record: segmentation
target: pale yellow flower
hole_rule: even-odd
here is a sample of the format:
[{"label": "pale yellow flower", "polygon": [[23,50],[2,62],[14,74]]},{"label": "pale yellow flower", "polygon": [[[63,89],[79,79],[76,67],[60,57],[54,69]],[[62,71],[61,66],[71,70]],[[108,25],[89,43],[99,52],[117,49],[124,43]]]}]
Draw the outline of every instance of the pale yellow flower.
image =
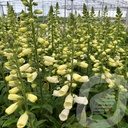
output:
[{"label": "pale yellow flower", "polygon": [[15,94],[9,94],[8,97],[9,100],[14,100],[14,101],[22,98],[22,96]]},{"label": "pale yellow flower", "polygon": [[66,70],[64,69],[62,70],[57,70],[57,74],[62,75],[66,74]]},{"label": "pale yellow flower", "polygon": [[69,109],[64,109],[59,115],[60,120],[62,121],[66,121],[68,117],[69,113]]},{"label": "pale yellow flower", "polygon": [[7,108],[6,108],[5,112],[9,115],[13,113],[18,107],[18,102],[17,102],[15,103],[14,103]]},{"label": "pale yellow flower", "polygon": [[73,75],[73,79],[77,81],[82,77],[78,74],[76,73],[75,73]]},{"label": "pale yellow flower", "polygon": [[37,96],[33,95],[35,94],[29,93],[27,94],[27,98],[30,102],[34,102],[33,103],[37,101],[38,97],[37,99]]},{"label": "pale yellow flower", "polygon": [[21,128],[25,127],[28,121],[28,115],[26,111],[24,114],[22,114],[18,120],[17,124],[17,128]]},{"label": "pale yellow flower", "polygon": [[59,91],[58,90],[54,90],[52,95],[55,96],[59,97]]},{"label": "pale yellow flower", "polygon": [[49,76],[46,78],[48,82],[49,81],[51,83],[59,83],[58,78],[57,76],[51,76],[53,77]]},{"label": "pale yellow flower", "polygon": [[84,62],[81,62],[80,61],[79,66],[84,68],[88,68],[88,64]]},{"label": "pale yellow flower", "polygon": [[20,71],[26,71],[30,66],[30,64],[28,63],[26,64],[25,64],[20,67]]},{"label": "pale yellow flower", "polygon": [[18,87],[14,87],[8,91],[10,92],[8,93],[14,94],[18,92],[19,90],[19,88]]},{"label": "pale yellow flower", "polygon": [[88,101],[86,97],[84,97],[78,96],[80,97],[76,96],[73,98],[75,103],[86,105],[88,104]]},{"label": "pale yellow flower", "polygon": [[67,68],[67,66],[68,65],[64,64],[57,67],[58,70],[63,70]]},{"label": "pale yellow flower", "polygon": [[69,86],[68,85],[64,85],[59,91],[58,93],[60,93],[57,95],[61,96],[64,96],[67,92],[69,88]]},{"label": "pale yellow flower", "polygon": [[53,57],[47,56],[45,56],[43,57],[45,61],[52,62],[56,62],[56,61]]},{"label": "pale yellow flower", "polygon": [[88,76],[80,76],[82,77],[77,80],[80,82],[88,82],[89,81]]},{"label": "pale yellow flower", "polygon": [[36,71],[31,74],[29,75],[32,77],[27,77],[27,81],[29,82],[33,82],[35,80],[37,76],[37,72]]},{"label": "pale yellow flower", "polygon": [[70,93],[66,98],[64,104],[64,108],[67,109],[71,109],[73,105],[73,97]]},{"label": "pale yellow flower", "polygon": [[44,61],[44,65],[47,66],[53,65],[53,62],[48,61]]}]

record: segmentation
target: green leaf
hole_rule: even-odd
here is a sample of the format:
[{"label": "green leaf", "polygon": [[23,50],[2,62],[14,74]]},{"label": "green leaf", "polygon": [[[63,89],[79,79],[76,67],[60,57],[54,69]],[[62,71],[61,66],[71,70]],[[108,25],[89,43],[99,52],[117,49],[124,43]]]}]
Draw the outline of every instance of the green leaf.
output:
[{"label": "green leaf", "polygon": [[72,115],[68,120],[69,125],[70,124],[74,122],[72,121],[75,121],[75,115]]},{"label": "green leaf", "polygon": [[39,109],[41,107],[38,105],[33,106],[30,110],[31,111],[35,109]]},{"label": "green leaf", "polygon": [[47,104],[43,104],[45,105],[41,106],[52,114],[53,113],[53,109],[51,105]]},{"label": "green leaf", "polygon": [[9,117],[9,119],[4,122],[3,127],[10,126],[11,124],[16,123],[17,119],[16,117]]},{"label": "green leaf", "polygon": [[52,116],[47,115],[49,114],[44,114],[45,117],[48,117],[46,118],[56,126],[59,126],[59,121],[57,120],[55,120],[57,119]]},{"label": "green leaf", "polygon": [[36,127],[40,126],[42,124],[48,120],[41,120],[37,122],[36,123]]},{"label": "green leaf", "polygon": [[93,119],[99,120],[104,119],[101,115],[93,115],[92,118]]}]

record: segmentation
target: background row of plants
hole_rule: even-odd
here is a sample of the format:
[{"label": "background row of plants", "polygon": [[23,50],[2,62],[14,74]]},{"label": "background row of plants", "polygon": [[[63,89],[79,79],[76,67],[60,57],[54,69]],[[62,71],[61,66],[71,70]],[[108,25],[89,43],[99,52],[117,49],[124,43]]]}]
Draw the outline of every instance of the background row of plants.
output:
[{"label": "background row of plants", "polygon": [[[32,0],[21,0],[23,4],[27,7],[28,12],[21,11],[20,19],[16,17],[15,13],[12,7],[8,3],[8,13],[6,17],[1,17],[0,20],[0,91],[0,127],[13,128],[17,127],[46,128],[76,128],[91,127],[88,121],[84,120],[84,127],[76,118],[76,109],[77,105],[75,102],[75,97],[79,97],[79,90],[85,81],[87,84],[92,76],[100,76],[107,82],[104,84],[97,84],[88,91],[87,87],[84,91],[89,93],[88,97],[86,103],[79,102],[77,103],[82,104],[83,110],[81,114],[80,112],[81,119],[86,119],[86,115],[91,120],[98,120],[106,119],[112,116],[116,108],[119,93],[123,94],[123,99],[127,100],[127,82],[122,82],[127,81],[128,73],[127,40],[126,25],[121,23],[122,12],[118,6],[115,20],[112,22],[107,15],[107,7],[104,8],[104,11],[97,16],[95,16],[95,12],[93,6],[90,12],[84,3],[83,8],[83,15],[75,15],[71,13],[69,17],[65,19],[59,18],[59,6],[57,2],[55,9],[51,5],[47,18],[47,23],[43,23],[38,22],[38,14],[43,13],[39,10],[33,10],[33,6],[38,4]],[[115,93],[113,94],[107,94],[94,102],[101,105],[104,110],[105,111],[93,114],[89,105],[91,98],[97,94],[112,88]],[[128,116],[127,104],[124,105],[120,99],[120,107],[123,108],[125,114],[122,120],[117,124],[111,128],[115,127],[120,128],[128,126],[127,121]],[[24,114],[25,112],[29,118],[24,126],[19,126],[18,123],[19,117]],[[113,97],[114,102],[111,102],[112,107],[107,110],[104,108],[104,104],[107,105],[106,100],[109,97]],[[66,113],[68,118],[64,120],[59,116],[61,112],[66,109],[68,112]],[[12,104],[16,104],[16,109],[11,111],[6,110]],[[121,81],[118,81],[118,78],[113,80],[113,74],[119,75],[121,77]],[[105,128],[105,124],[98,126],[93,121],[93,126]],[[70,100],[66,102],[68,95]],[[81,95],[80,97],[85,97],[85,95]]]}]

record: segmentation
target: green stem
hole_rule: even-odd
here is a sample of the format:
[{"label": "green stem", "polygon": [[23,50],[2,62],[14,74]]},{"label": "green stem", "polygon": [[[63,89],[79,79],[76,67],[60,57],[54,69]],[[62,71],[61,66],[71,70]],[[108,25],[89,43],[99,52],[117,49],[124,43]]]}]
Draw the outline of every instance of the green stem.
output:
[{"label": "green stem", "polygon": [[21,82],[22,92],[24,100],[25,109],[28,111],[28,107],[27,102],[26,93],[24,84],[20,70],[20,65],[19,64],[17,55],[13,49],[13,54],[16,62],[16,66],[18,71],[17,72],[20,82]]},{"label": "green stem", "polygon": [[[43,101],[43,96],[42,90],[41,79],[40,72],[39,68],[40,70],[39,61],[37,50],[38,46],[37,48],[37,43],[35,33],[35,28],[34,23],[31,23],[32,30],[32,34],[33,38],[34,48],[35,57],[34,60],[35,58],[35,63],[39,77],[38,82],[40,89],[41,103],[42,105]],[[34,18],[32,8],[32,1],[30,1],[30,14],[31,18]]]}]

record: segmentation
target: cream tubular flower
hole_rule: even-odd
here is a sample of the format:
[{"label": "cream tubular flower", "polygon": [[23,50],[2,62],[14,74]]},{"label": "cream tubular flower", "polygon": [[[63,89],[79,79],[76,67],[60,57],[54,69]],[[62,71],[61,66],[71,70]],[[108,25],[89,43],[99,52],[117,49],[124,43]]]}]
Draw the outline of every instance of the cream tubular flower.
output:
[{"label": "cream tubular flower", "polygon": [[83,76],[77,80],[80,82],[88,82],[89,81],[88,76]]},{"label": "cream tubular flower", "polygon": [[81,62],[80,61],[79,66],[84,68],[88,68],[88,64],[84,62]]},{"label": "cream tubular flower", "polygon": [[35,103],[37,100],[38,99],[37,96],[33,95],[35,94],[29,93],[27,94],[27,98],[30,102]]},{"label": "cream tubular flower", "polygon": [[56,61],[53,57],[47,56],[45,56],[43,57],[45,61],[52,62],[56,62]]},{"label": "cream tubular flower", "polygon": [[54,90],[52,95],[55,96],[59,97],[59,91],[58,90]]},{"label": "cream tubular flower", "polygon": [[64,64],[57,67],[58,70],[63,70],[67,68],[67,66],[68,65]]},{"label": "cream tubular flower", "polygon": [[44,65],[47,66],[53,65],[53,62],[48,61],[44,61]]},{"label": "cream tubular flower", "polygon": [[22,114],[18,120],[17,124],[17,128],[21,128],[25,127],[28,121],[28,115],[26,111],[24,114]]},{"label": "cream tubular flower", "polygon": [[23,97],[16,94],[9,94],[8,97],[9,100],[13,100],[14,101],[22,98]]},{"label": "cream tubular flower", "polygon": [[81,97],[75,96],[73,99],[75,104],[76,103],[86,105],[88,104],[88,101],[86,97]]},{"label": "cream tubular flower", "polygon": [[64,109],[59,115],[60,120],[62,121],[66,121],[68,117],[69,113],[69,109]]},{"label": "cream tubular flower", "polygon": [[66,98],[64,104],[64,108],[67,109],[71,109],[73,105],[73,97],[70,93]]},{"label": "cream tubular flower", "polygon": [[25,56],[31,54],[31,49],[30,48],[27,48],[23,49],[23,50],[20,54],[21,56]]},{"label": "cream tubular flower", "polygon": [[19,88],[17,87],[15,87],[11,89],[10,88],[9,93],[14,94],[18,92],[19,90]]},{"label": "cream tubular flower", "polygon": [[33,82],[36,78],[37,76],[37,72],[33,72],[30,76],[31,77],[27,77],[27,81],[29,82]]},{"label": "cream tubular flower", "polygon": [[13,113],[18,107],[18,102],[15,103],[11,105],[7,108],[6,108],[5,112],[9,115]]},{"label": "cream tubular flower", "polygon": [[73,75],[73,79],[77,81],[82,77],[78,74],[76,73],[75,73]]},{"label": "cream tubular flower", "polygon": [[28,64],[25,64],[20,67],[20,71],[26,71],[30,66],[30,64],[26,63]]},{"label": "cream tubular flower", "polygon": [[64,96],[67,92],[69,88],[69,86],[68,85],[64,85],[59,91],[59,96]]},{"label": "cream tubular flower", "polygon": [[59,83],[58,78],[57,76],[51,76],[53,77],[49,76],[46,78],[48,82],[49,81],[51,83]]},{"label": "cream tubular flower", "polygon": [[71,76],[72,75],[69,74],[65,75],[65,76],[69,82],[71,80]]},{"label": "cream tubular flower", "polygon": [[62,75],[66,74],[66,70],[64,69],[62,70],[57,70],[57,74]]}]

